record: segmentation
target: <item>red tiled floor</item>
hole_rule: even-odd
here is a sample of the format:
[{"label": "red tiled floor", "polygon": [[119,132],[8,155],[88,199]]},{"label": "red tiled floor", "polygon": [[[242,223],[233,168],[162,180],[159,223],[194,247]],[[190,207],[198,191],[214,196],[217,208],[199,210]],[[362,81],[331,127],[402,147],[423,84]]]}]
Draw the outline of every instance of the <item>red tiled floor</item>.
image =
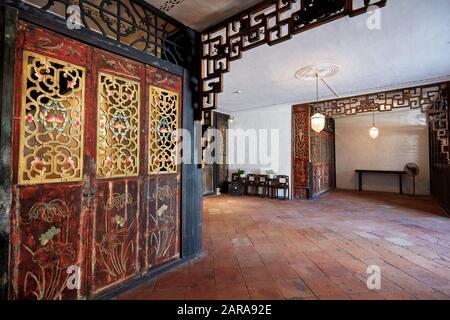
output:
[{"label": "red tiled floor", "polygon": [[367,284],[361,281],[361,280],[354,276],[346,276],[342,277],[331,277],[330,279],[342,290],[347,294],[364,293],[370,292],[369,291],[368,287],[367,289]]},{"label": "red tiled floor", "polygon": [[217,286],[217,295],[218,299],[223,300],[248,300],[251,298],[250,297],[247,286],[244,284],[233,284],[231,285]]},{"label": "red tiled floor", "polygon": [[289,280],[277,281],[277,285],[283,296],[287,299],[298,299],[313,298],[314,296],[313,292],[312,292],[302,279],[296,279],[294,280]]},{"label": "red tiled floor", "polygon": [[[118,299],[205,299],[257,299],[274,299],[369,300],[450,299],[450,218],[429,198],[401,196],[386,194],[336,191],[314,201],[283,201],[246,197],[237,198],[224,196],[205,198],[203,220],[203,255],[181,267],[121,295]],[[377,290],[368,290],[366,269],[372,265],[381,267],[381,288]]]},{"label": "red tiled floor", "polygon": [[298,278],[298,276],[294,269],[289,265],[287,264],[281,263],[283,264],[273,264],[267,265],[267,268],[273,279],[277,281],[280,280],[290,280]]},{"label": "red tiled floor", "polygon": [[191,288],[187,288],[186,291],[186,296],[185,296],[187,300],[214,300],[218,299],[217,291],[216,290],[215,285],[211,285],[213,286],[206,286],[199,288],[200,287]]},{"label": "red tiled floor", "polygon": [[186,297],[186,289],[184,288],[177,288],[173,289],[155,290],[154,290],[152,294],[149,298],[149,299],[154,300],[184,300]]},{"label": "red tiled floor", "polygon": [[244,283],[244,279],[243,277],[240,269],[236,267],[228,267],[226,268],[219,268],[215,269],[215,277],[216,283],[217,285],[234,284],[242,284]]},{"label": "red tiled floor", "polygon": [[265,281],[263,282],[258,282],[252,283],[248,285],[249,292],[252,300],[280,300],[284,299],[284,298],[275,282],[271,281]]},{"label": "red tiled floor", "polygon": [[262,266],[263,267],[244,267],[241,269],[245,281],[248,286],[250,283],[268,281],[273,281],[273,279],[270,273],[266,267]]},{"label": "red tiled floor", "polygon": [[188,274],[187,270],[182,270],[180,271],[174,271],[162,276],[157,280],[156,285],[156,290],[160,290],[178,288],[185,288],[187,285],[187,280]]},{"label": "red tiled floor", "polygon": [[334,296],[344,294],[346,293],[341,289],[334,282],[329,279],[324,277],[325,278],[310,279],[306,279],[305,281],[308,286],[314,293],[316,295],[320,297],[323,296]]}]

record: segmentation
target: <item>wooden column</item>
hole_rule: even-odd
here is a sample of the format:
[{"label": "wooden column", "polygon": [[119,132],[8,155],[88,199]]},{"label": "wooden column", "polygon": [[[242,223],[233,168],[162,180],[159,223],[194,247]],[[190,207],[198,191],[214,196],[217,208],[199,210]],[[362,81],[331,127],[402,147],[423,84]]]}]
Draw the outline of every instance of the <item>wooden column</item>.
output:
[{"label": "wooden column", "polygon": [[6,299],[8,291],[8,263],[10,223],[11,193],[11,161],[12,129],[12,121],[14,94],[14,74],[15,58],[16,34],[18,19],[18,14],[17,10],[9,7],[0,8],[0,35],[1,41],[0,52],[2,64],[0,74],[0,88],[1,92],[0,107],[1,124],[0,137],[0,175],[1,179],[0,184],[0,299]]},{"label": "wooden column", "polygon": [[186,34],[192,50],[187,58],[190,68],[184,70],[183,86],[184,90],[183,101],[183,127],[190,132],[192,138],[190,143],[191,153],[190,163],[182,163],[181,200],[181,223],[182,241],[181,254],[183,259],[188,259],[196,256],[201,253],[202,245],[201,241],[202,227],[202,210],[203,206],[202,183],[202,168],[195,162],[198,161],[196,154],[201,148],[200,140],[196,138],[196,133],[195,122],[200,119],[199,102],[199,80],[200,76],[199,53],[200,46],[199,35],[192,30],[188,30]]}]

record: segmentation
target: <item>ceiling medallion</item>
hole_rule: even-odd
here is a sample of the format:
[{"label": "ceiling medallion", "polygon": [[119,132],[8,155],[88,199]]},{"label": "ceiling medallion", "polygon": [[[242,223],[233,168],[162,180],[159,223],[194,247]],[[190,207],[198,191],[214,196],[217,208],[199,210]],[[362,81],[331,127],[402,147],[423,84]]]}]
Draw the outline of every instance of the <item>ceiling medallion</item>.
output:
[{"label": "ceiling medallion", "polygon": [[306,66],[297,71],[295,74],[296,79],[301,80],[315,80],[317,75],[320,78],[324,78],[331,77],[335,75],[339,72],[339,68],[336,64],[322,63],[318,64]]}]

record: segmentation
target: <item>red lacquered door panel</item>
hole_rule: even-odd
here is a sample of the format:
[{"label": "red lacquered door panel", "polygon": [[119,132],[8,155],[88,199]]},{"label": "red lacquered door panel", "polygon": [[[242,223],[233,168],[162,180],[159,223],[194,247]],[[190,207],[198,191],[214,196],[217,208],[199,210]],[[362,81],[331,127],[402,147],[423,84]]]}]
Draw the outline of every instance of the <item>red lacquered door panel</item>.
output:
[{"label": "red lacquered door panel", "polygon": [[181,78],[155,68],[147,66],[146,74],[148,91],[148,108],[146,112],[149,128],[146,142],[149,151],[147,169],[148,177],[146,181],[148,193],[146,197],[147,228],[145,234],[145,267],[150,268],[162,264],[180,257],[180,210],[179,206],[180,192],[180,169],[176,148],[177,138],[174,131],[182,127],[181,118],[182,84]]},{"label": "red lacquered door panel", "polygon": [[77,280],[85,277],[84,256],[86,241],[86,218],[88,214],[87,200],[83,197],[84,175],[89,169],[89,154],[85,149],[86,128],[90,125],[85,112],[90,109],[89,101],[90,81],[87,74],[90,63],[90,49],[83,44],[22,22],[19,25],[16,73],[16,86],[13,131],[13,202],[11,221],[10,298],[15,299],[75,299],[84,297],[86,289],[82,280],[69,283],[71,272],[75,271]]},{"label": "red lacquered door panel", "polygon": [[118,284],[137,274],[141,270],[138,258],[141,225],[144,217],[141,207],[143,188],[142,190],[141,175],[146,149],[141,143],[141,137],[145,129],[145,120],[142,115],[144,109],[145,69],[144,65],[128,59],[95,49],[93,57],[93,81],[95,85],[92,104],[97,107],[92,108],[91,116],[95,123],[90,132],[92,153],[95,160],[95,169],[91,171],[92,193],[96,193],[90,227],[90,269],[89,286],[92,294],[96,294],[110,287]]}]

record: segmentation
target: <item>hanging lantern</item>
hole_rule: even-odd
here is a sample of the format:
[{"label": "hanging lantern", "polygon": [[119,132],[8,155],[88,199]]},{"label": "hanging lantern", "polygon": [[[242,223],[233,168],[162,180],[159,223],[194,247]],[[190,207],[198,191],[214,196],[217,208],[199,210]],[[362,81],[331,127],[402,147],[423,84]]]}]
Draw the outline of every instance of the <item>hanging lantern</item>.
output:
[{"label": "hanging lantern", "polygon": [[376,139],[378,138],[379,134],[379,129],[376,127],[372,127],[369,131],[370,137],[375,140]]},{"label": "hanging lantern", "polygon": [[378,138],[379,134],[379,130],[375,125],[375,111],[373,111],[373,125],[371,129],[369,130],[369,134],[371,138],[375,140],[376,139]]},{"label": "hanging lantern", "polygon": [[[325,116],[318,112],[316,112],[311,118],[311,128],[317,133],[319,133],[324,130],[325,126]],[[318,111],[319,97],[318,80],[318,76],[317,72],[315,76],[316,78],[316,91],[317,101],[316,108]]]},{"label": "hanging lantern", "polygon": [[315,132],[319,133],[324,130],[325,126],[325,116],[319,113],[315,113],[311,118],[311,127]]}]

